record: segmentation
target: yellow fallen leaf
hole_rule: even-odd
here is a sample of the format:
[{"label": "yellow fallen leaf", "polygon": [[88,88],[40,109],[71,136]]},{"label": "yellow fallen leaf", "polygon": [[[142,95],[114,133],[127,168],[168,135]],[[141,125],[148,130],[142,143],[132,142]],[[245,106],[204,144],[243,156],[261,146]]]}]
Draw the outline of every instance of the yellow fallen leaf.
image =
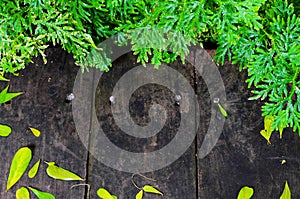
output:
[{"label": "yellow fallen leaf", "polygon": [[23,187],[19,188],[16,192],[16,199],[30,199],[30,194],[27,188]]},{"label": "yellow fallen leaf", "polygon": [[29,128],[33,134],[34,136],[39,137],[41,133],[40,132],[38,129],[31,127],[29,127]]}]

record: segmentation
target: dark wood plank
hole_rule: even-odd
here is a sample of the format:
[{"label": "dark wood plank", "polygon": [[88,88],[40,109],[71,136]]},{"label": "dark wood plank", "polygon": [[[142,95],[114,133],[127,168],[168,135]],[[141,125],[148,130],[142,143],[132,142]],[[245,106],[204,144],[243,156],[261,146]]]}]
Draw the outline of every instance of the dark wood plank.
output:
[{"label": "dark wood plank", "polygon": [[[263,120],[260,109],[262,103],[247,100],[251,94],[245,83],[247,76],[246,71],[238,72],[238,66],[227,63],[223,66],[219,67],[226,89],[227,101],[223,106],[228,110],[230,117],[226,120],[222,134],[213,150],[203,159],[198,160],[199,168],[198,174],[199,180],[199,196],[204,199],[209,198],[219,199],[224,198],[236,198],[240,188],[247,185],[252,187],[256,190],[253,198],[279,198],[283,190],[285,181],[288,180],[292,194],[292,198],[300,198],[299,186],[300,182],[299,178],[300,174],[299,165],[300,167],[300,151],[299,153],[300,144],[298,134],[286,130],[281,141],[277,132],[273,134],[271,140],[272,144],[268,146],[266,141],[259,133],[263,126]],[[197,92],[205,95],[202,106],[203,111],[201,117],[203,122],[200,123],[200,129],[197,143],[199,149],[201,145],[209,123],[211,102],[203,81],[198,87]],[[286,164],[280,165],[283,159],[287,160]]]},{"label": "dark wood plank", "polygon": [[[9,124],[13,129],[13,133],[7,138],[0,138],[0,152],[2,159],[1,161],[0,178],[0,198],[14,198],[15,191],[22,186],[31,186],[51,193],[58,198],[69,198],[80,199],[84,198],[85,191],[85,187],[77,187],[70,190],[70,187],[79,182],[70,182],[55,180],[48,177],[45,171],[46,166],[43,162],[37,175],[34,179],[29,179],[26,173],[16,185],[6,193],[5,188],[11,161],[15,152],[21,147],[26,146],[30,146],[33,150],[33,158],[30,164],[31,167],[39,158],[43,161],[54,161],[60,166],[68,169],[85,178],[87,152],[77,134],[72,116],[72,104],[64,102],[68,93],[72,92],[74,80],[78,70],[75,66],[70,55],[65,52],[60,48],[49,48],[47,51],[48,64],[44,65],[40,57],[36,58],[34,62],[20,72],[19,77],[10,77],[10,91],[24,91],[23,95],[13,100],[8,104],[1,105],[0,112],[0,123]],[[29,126],[35,127],[43,132],[39,138],[34,137],[28,130]],[[1,89],[7,84],[2,82]]]},{"label": "dark wood plank", "polygon": [[[99,82],[95,98],[95,109],[97,118],[105,134],[113,144],[126,151],[132,151],[136,153],[144,153],[146,158],[151,158],[148,153],[158,150],[166,145],[173,139],[177,132],[180,120],[179,107],[174,101],[175,94],[166,88],[152,84],[141,87],[135,90],[129,101],[123,96],[119,100],[126,105],[129,104],[131,116],[134,122],[139,125],[146,125],[151,121],[148,114],[150,106],[154,103],[158,103],[166,108],[168,116],[163,129],[156,135],[149,138],[137,138],[129,136],[118,127],[115,122],[112,113],[109,99],[117,81],[119,81],[124,74],[136,65],[136,58],[129,54],[118,59],[109,73],[104,74]],[[196,173],[195,150],[194,142],[192,142],[189,148],[184,154],[171,164],[156,171],[142,172],[143,175],[155,179],[155,183],[140,176],[134,178],[138,186],[149,184],[156,186],[164,193],[164,198],[180,199],[185,198],[197,198],[196,183]],[[103,187],[121,198],[135,198],[135,194],[139,191],[131,181],[133,175],[129,172],[125,172],[120,169],[124,164],[124,154],[110,154],[110,148],[102,147],[98,140],[100,136],[94,128],[94,139],[91,140],[90,151],[97,151],[100,147],[103,153],[101,154],[120,157],[115,163],[117,168],[111,168],[109,163],[104,163],[95,156],[90,156],[89,160],[88,183],[92,185],[91,198],[96,198],[95,192],[99,187]],[[194,83],[193,76],[194,72],[192,66],[183,65],[178,61],[171,64],[171,67],[182,73],[193,87]],[[170,81],[174,88],[178,87],[177,82],[167,76],[164,81]],[[161,198],[161,196],[157,196],[150,194],[146,194],[144,198]],[[151,163],[156,164],[154,160],[148,165],[143,165],[146,169]],[[140,75],[141,81],[144,75]],[[137,161],[133,159],[128,161]]]}]

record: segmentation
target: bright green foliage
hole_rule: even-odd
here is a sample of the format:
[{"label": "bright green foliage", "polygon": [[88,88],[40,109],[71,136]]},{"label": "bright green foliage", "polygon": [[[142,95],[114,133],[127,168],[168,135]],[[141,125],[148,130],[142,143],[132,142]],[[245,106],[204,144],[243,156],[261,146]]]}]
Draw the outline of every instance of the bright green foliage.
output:
[{"label": "bright green foliage", "polygon": [[[78,65],[84,66],[84,59],[90,50],[95,48],[95,43],[91,37],[92,27],[92,11],[100,10],[104,4],[102,1],[72,1],[58,0],[54,1],[50,0],[26,0],[22,1],[16,0],[1,0],[0,5],[0,24],[1,22],[0,37],[1,42],[0,51],[0,64],[2,72],[8,72],[16,74],[18,70],[22,69],[31,61],[33,56],[42,55],[45,63],[47,62],[46,59],[45,50],[49,44],[60,45],[69,52],[73,53],[75,60]],[[88,8],[97,6],[92,10]],[[103,66],[102,71],[108,66]],[[108,13],[103,12],[103,15]]]},{"label": "bright green foliage", "polygon": [[[99,49],[95,46],[118,32],[117,41],[120,45],[131,43],[133,52],[138,56],[137,60],[143,64],[150,62],[154,64],[157,69],[162,62],[168,63],[180,56],[183,60],[189,51],[188,47],[194,44],[202,45],[203,42],[210,41],[218,44],[215,60],[223,64],[226,59],[239,64],[239,68],[247,70],[249,76],[247,80],[248,86],[253,89],[253,96],[249,99],[258,100],[264,100],[262,111],[263,116],[269,115],[274,117],[271,130],[278,130],[282,133],[284,128],[291,127],[300,134],[300,88],[299,70],[300,64],[300,32],[299,3],[295,0],[280,0],[276,1],[262,0],[194,0],[146,1],[132,0],[125,1],[113,0],[79,0],[75,1],[57,0],[25,0],[21,1],[0,0],[0,21],[1,25],[0,34],[0,76],[9,72],[15,74],[32,60],[33,56],[41,54],[46,64],[46,57],[45,50],[48,45],[60,45],[74,56],[76,63],[86,70],[90,67],[95,67],[108,72],[111,65],[106,49]],[[87,55],[91,52],[91,56]]]},{"label": "bright green foliage", "polygon": [[273,130],[280,130],[282,135],[282,129],[289,126],[291,127],[300,134],[300,126],[299,122],[300,116],[300,100],[299,102],[300,92],[299,87],[300,81],[299,77],[300,57],[300,18],[295,16],[293,6],[288,4],[287,2],[279,2],[272,6],[266,3],[265,18],[263,21],[264,28],[261,32],[257,39],[261,40],[260,46],[256,46],[255,52],[250,58],[249,63],[245,65],[251,78],[247,80],[249,87],[254,85],[257,89],[253,90],[254,95],[251,99],[261,99],[266,101],[262,108],[263,116],[270,115],[274,115],[274,121],[272,127]]}]

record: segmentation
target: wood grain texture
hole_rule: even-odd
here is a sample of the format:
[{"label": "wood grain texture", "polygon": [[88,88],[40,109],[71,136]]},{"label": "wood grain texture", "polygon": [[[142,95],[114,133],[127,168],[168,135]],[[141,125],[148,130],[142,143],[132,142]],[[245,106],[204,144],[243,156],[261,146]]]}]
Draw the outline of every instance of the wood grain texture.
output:
[{"label": "wood grain texture", "polygon": [[[127,135],[116,125],[111,111],[109,99],[111,95],[115,84],[124,74],[134,67],[144,67],[135,63],[136,59],[133,55],[129,54],[122,57],[115,62],[111,71],[103,75],[98,85],[95,104],[97,119],[106,135],[112,142],[120,148],[127,151],[133,151],[137,153],[146,153],[158,150],[170,142],[176,134],[180,121],[179,107],[175,101],[175,94],[166,88],[162,86],[151,84],[146,84],[137,89],[131,96],[129,102],[121,98],[122,103],[128,104],[131,115],[136,124],[141,125],[145,125],[150,121],[149,114],[150,107],[155,103],[162,105],[167,111],[168,117],[164,126],[158,134],[149,138],[136,138]],[[159,188],[164,194],[163,198],[181,199],[182,198],[197,198],[196,183],[195,143],[191,143],[189,149],[176,161],[165,168],[142,174],[155,180],[154,182],[138,176],[133,179],[140,188],[146,184],[150,184]],[[88,177],[89,183],[94,185],[92,188],[92,198],[96,198],[95,193],[97,188],[102,187],[106,188],[121,198],[134,198],[139,190],[131,183],[132,175],[108,167],[103,164],[94,157],[90,155]],[[194,85],[193,75],[194,71],[191,65],[187,66],[181,64],[179,60],[169,65],[173,68],[180,72],[189,80],[191,85]],[[169,81],[175,89],[177,81],[166,77],[165,81]],[[162,198],[162,196],[158,196],[151,194],[146,194],[144,198]],[[93,147],[99,147],[98,143],[93,143],[90,150],[94,150]],[[142,74],[139,78],[144,78]],[[122,161],[122,156],[119,160]]]},{"label": "wood grain texture", "polygon": [[[79,188],[69,189],[75,182],[67,182],[55,180],[48,177],[45,171],[47,165],[42,162],[37,176],[33,179],[29,179],[26,172],[19,182],[7,193],[4,191],[11,161],[14,154],[17,150],[23,146],[30,146],[33,151],[33,158],[30,164],[30,168],[39,158],[43,161],[54,161],[60,166],[68,169],[84,177],[86,170],[86,165],[87,153],[77,135],[72,117],[71,104],[65,102],[65,98],[72,90],[74,79],[78,69],[74,64],[70,55],[69,55],[60,48],[47,49],[48,64],[44,65],[39,57],[25,69],[21,71],[19,77],[10,77],[10,91],[22,91],[25,93],[7,104],[1,105],[0,113],[1,117],[0,122],[11,125],[13,132],[8,138],[0,138],[0,152],[2,159],[0,173],[1,177],[0,184],[1,188],[0,195],[1,199],[10,198],[14,198],[15,191],[22,186],[31,186],[44,191],[50,192],[58,198],[69,198],[80,199],[84,198],[85,188]],[[32,135],[28,128],[32,126],[40,130],[42,135],[38,138]],[[1,83],[2,88],[6,83]]]},{"label": "wood grain texture", "polygon": [[[288,180],[292,194],[292,198],[300,198],[299,186],[300,182],[300,140],[297,134],[291,132],[288,128],[284,133],[281,141],[277,132],[272,137],[270,146],[259,133],[263,125],[260,109],[262,103],[247,100],[251,94],[244,82],[247,77],[245,71],[239,72],[238,67],[227,63],[219,68],[226,88],[227,101],[222,105],[229,112],[229,117],[226,121],[221,135],[216,145],[210,153],[203,159],[197,158],[197,153],[202,143],[207,131],[212,111],[219,111],[210,100],[207,86],[198,72],[188,63],[183,64],[178,60],[169,65],[181,73],[189,82],[195,90],[200,108],[200,120],[196,139],[182,156],[171,164],[161,169],[142,174],[156,181],[148,180],[138,175],[133,178],[138,186],[149,184],[157,187],[164,193],[163,197],[150,194],[145,195],[145,199],[157,199],[161,198],[176,199],[211,199],[236,198],[239,189],[246,185],[255,188],[254,198],[279,198],[284,186],[285,181]],[[76,173],[85,179],[91,185],[90,198],[97,198],[96,191],[99,187],[104,187],[121,199],[133,198],[139,190],[132,184],[132,174],[116,170],[105,165],[90,153],[98,147],[96,140],[97,136],[92,127],[88,127],[84,143],[89,142],[89,151],[84,145],[78,135],[72,113],[72,103],[65,103],[65,97],[72,92],[74,81],[79,68],[75,66],[71,55],[59,48],[52,47],[47,50],[48,63],[44,66],[41,57],[36,58],[27,68],[21,71],[19,77],[10,77],[10,92],[24,91],[23,95],[6,104],[0,105],[0,123],[11,125],[13,132],[8,138],[0,137],[0,199],[13,199],[17,188],[28,185],[53,194],[59,199],[86,199],[87,188],[83,186],[69,188],[79,182],[68,182],[51,179],[46,174],[46,164],[42,163],[37,176],[33,179],[29,179],[26,173],[21,179],[9,192],[5,192],[6,181],[11,161],[15,152],[21,147],[28,146],[33,150],[33,157],[30,167],[39,159],[47,161],[55,161],[60,166]],[[164,87],[150,84],[137,89],[132,95],[128,103],[130,112],[133,120],[136,124],[145,125],[150,121],[148,113],[152,103],[158,103],[167,109],[168,117],[164,127],[157,135],[147,139],[138,139],[127,135],[115,124],[110,105],[109,98],[117,81],[128,71],[137,65],[135,56],[128,54],[121,57],[113,63],[114,67],[101,78],[94,96],[92,90],[86,89],[86,95],[95,100],[95,108],[96,116],[91,115],[83,116],[91,120],[99,122],[107,137],[117,146],[125,150],[146,153],[160,149],[171,141],[177,133],[180,119],[179,108],[174,99],[174,94]],[[30,126],[37,128],[41,131],[41,135],[38,139],[28,131]],[[0,81],[0,90],[8,84]],[[284,165],[280,165],[283,158],[287,161]],[[214,51],[208,51],[212,56]],[[88,102],[82,101],[83,105]]]}]

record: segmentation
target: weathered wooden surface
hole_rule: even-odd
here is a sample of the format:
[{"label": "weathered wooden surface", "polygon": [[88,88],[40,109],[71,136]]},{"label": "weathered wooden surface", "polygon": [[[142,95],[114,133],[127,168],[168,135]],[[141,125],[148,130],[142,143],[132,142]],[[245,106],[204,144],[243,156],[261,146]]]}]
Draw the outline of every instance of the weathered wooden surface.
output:
[{"label": "weathered wooden surface", "polygon": [[[70,182],[59,181],[48,177],[46,173],[46,164],[42,163],[39,171],[37,175],[34,179],[29,179],[26,173],[16,185],[6,193],[5,191],[6,181],[9,171],[10,164],[14,154],[18,149],[24,146],[31,146],[33,153],[33,158],[30,164],[31,167],[39,158],[43,161],[54,161],[60,166],[71,170],[84,177],[86,170],[86,165],[87,153],[77,135],[72,117],[71,104],[65,102],[65,98],[72,90],[74,79],[78,69],[73,63],[71,57],[59,48],[55,48],[48,51],[48,64],[44,65],[41,59],[36,59],[34,63],[29,65],[25,70],[21,71],[20,77],[10,77],[10,91],[22,91],[25,93],[8,104],[1,105],[1,123],[8,124],[12,127],[13,133],[7,138],[0,138],[1,164],[0,175],[2,176],[0,182],[1,189],[0,194],[1,199],[7,198],[8,199],[14,198],[15,191],[22,186],[30,186],[52,193],[58,198],[83,198],[85,191],[84,187],[69,188],[76,183]],[[39,129],[42,133],[39,138],[34,137],[28,130],[30,126]],[[6,83],[1,83],[1,88],[5,87]]]},{"label": "weathered wooden surface", "polygon": [[[103,75],[98,85],[95,103],[97,118],[101,125],[103,130],[110,140],[119,147],[125,150],[140,153],[158,150],[167,144],[175,135],[180,121],[179,106],[175,104],[174,94],[164,87],[151,84],[145,85],[136,90],[132,95],[130,101],[121,100],[124,104],[129,103],[131,114],[134,121],[140,125],[146,125],[149,121],[149,116],[148,114],[150,106],[154,103],[160,104],[167,109],[168,118],[163,129],[157,135],[150,138],[138,139],[128,136],[118,128],[114,122],[110,106],[109,98],[112,94],[113,88],[122,75],[137,65],[134,57],[130,55],[121,57],[114,65],[111,71]],[[164,198],[171,198],[175,199],[188,198],[197,198],[196,183],[196,172],[195,145],[192,142],[191,146],[185,154],[171,165],[162,169],[142,174],[155,180],[155,182],[136,176],[134,180],[138,186],[142,186],[146,184],[150,184],[157,187],[164,192]],[[94,185],[92,188],[92,198],[96,198],[95,194],[97,187],[105,187],[121,198],[135,198],[135,194],[139,191],[131,182],[132,174],[118,171],[105,166],[94,157],[90,156],[89,162],[91,163],[88,173],[88,179],[90,184]],[[195,84],[192,77],[194,69],[190,66],[185,68],[180,62],[176,62],[170,65],[185,75],[186,78],[191,80],[191,85]],[[161,196],[146,194],[145,198],[161,198]],[[169,80],[174,87],[179,86],[173,84],[174,80]],[[93,147],[100,147],[94,143]]]},{"label": "weathered wooden surface", "polygon": [[[170,165],[157,171],[142,173],[146,176],[155,179],[155,183],[140,176],[133,177],[138,187],[148,183],[157,187],[164,193],[164,197],[148,194],[143,198],[179,198],[200,199],[236,198],[238,192],[241,187],[246,185],[254,187],[255,191],[254,198],[279,198],[286,180],[288,180],[292,193],[292,198],[300,198],[300,140],[296,134],[286,131],[281,141],[276,133],[271,139],[272,145],[267,145],[266,141],[259,135],[263,122],[260,111],[260,103],[246,100],[250,95],[245,83],[246,73],[237,71],[237,67],[229,64],[219,68],[226,88],[227,100],[223,105],[228,111],[230,116],[225,123],[223,132],[213,150],[203,159],[197,159],[197,154],[206,133],[210,120],[212,103],[205,83],[197,72],[190,64],[182,65],[179,60],[169,65],[183,74],[194,88],[197,95],[200,108],[200,122],[197,137],[190,147],[180,158]],[[80,199],[87,198],[87,187],[81,186],[70,189],[70,187],[79,182],[68,182],[55,180],[48,177],[45,171],[47,165],[43,163],[36,178],[30,179],[25,175],[9,192],[5,192],[6,180],[13,155],[21,146],[30,146],[34,153],[32,164],[40,158],[44,161],[55,161],[60,166],[68,169],[82,176],[91,187],[90,193],[92,198],[97,198],[96,191],[99,187],[103,187],[121,198],[133,198],[139,190],[132,184],[132,174],[112,169],[101,162],[89,152],[98,147],[93,136],[98,136],[91,129],[87,129],[85,142],[90,142],[88,151],[78,134],[72,113],[72,103],[66,103],[65,99],[68,93],[72,92],[74,82],[78,69],[72,61],[72,57],[59,48],[51,48],[47,50],[48,64],[44,65],[39,57],[34,62],[21,72],[19,77],[10,77],[10,91],[24,91],[23,95],[6,104],[0,106],[0,123],[9,124],[13,129],[13,133],[7,138],[0,138],[0,150],[2,159],[0,165],[0,199],[12,199],[17,188],[29,185],[53,194],[59,199],[69,198]],[[104,132],[111,141],[121,148],[137,152],[145,152],[154,151],[166,145],[174,136],[178,128],[180,117],[178,113],[179,107],[175,104],[174,95],[164,87],[149,85],[139,88],[132,96],[129,102],[132,118],[137,124],[146,125],[149,121],[148,111],[154,101],[162,105],[168,110],[168,119],[164,128],[157,136],[150,139],[134,139],[123,132],[114,123],[109,100],[115,84],[125,72],[136,65],[134,56],[129,54],[118,59],[109,73],[104,74],[99,83],[95,97],[95,107],[96,117],[91,119],[99,121]],[[30,125],[43,131],[41,137],[36,138],[27,130]],[[281,159],[286,159],[287,164],[281,165]],[[0,88],[4,88],[8,84],[1,82]],[[87,95],[92,97],[92,92],[86,90]]]},{"label": "weathered wooden surface", "polygon": [[[252,95],[244,82],[247,76],[245,72],[238,72],[238,66],[230,65],[228,62],[225,67],[220,67],[219,70],[222,75],[226,89],[227,101],[224,105],[228,111],[230,116],[226,121],[224,127],[223,132],[217,144],[208,156],[198,162],[199,168],[198,172],[199,182],[199,194],[200,198],[236,198],[240,188],[246,185],[254,188],[255,192],[253,198],[279,198],[282,192],[286,180],[288,181],[292,194],[292,198],[300,198],[300,191],[299,187],[300,183],[300,140],[297,134],[290,131],[290,129],[285,130],[282,140],[279,139],[279,133],[273,133],[271,140],[272,144],[268,145],[265,139],[259,133],[263,126],[263,122],[260,109],[262,103],[246,100]],[[209,100],[204,100],[202,104],[203,114],[203,120],[210,118],[209,112],[210,102]],[[200,123],[200,130],[197,143],[199,148],[202,142],[202,138],[201,134],[206,131],[208,125],[208,121]],[[198,94],[204,93],[206,99],[209,97],[205,90],[205,85],[201,84],[197,89]],[[285,164],[281,164],[281,160],[287,160]]]}]

